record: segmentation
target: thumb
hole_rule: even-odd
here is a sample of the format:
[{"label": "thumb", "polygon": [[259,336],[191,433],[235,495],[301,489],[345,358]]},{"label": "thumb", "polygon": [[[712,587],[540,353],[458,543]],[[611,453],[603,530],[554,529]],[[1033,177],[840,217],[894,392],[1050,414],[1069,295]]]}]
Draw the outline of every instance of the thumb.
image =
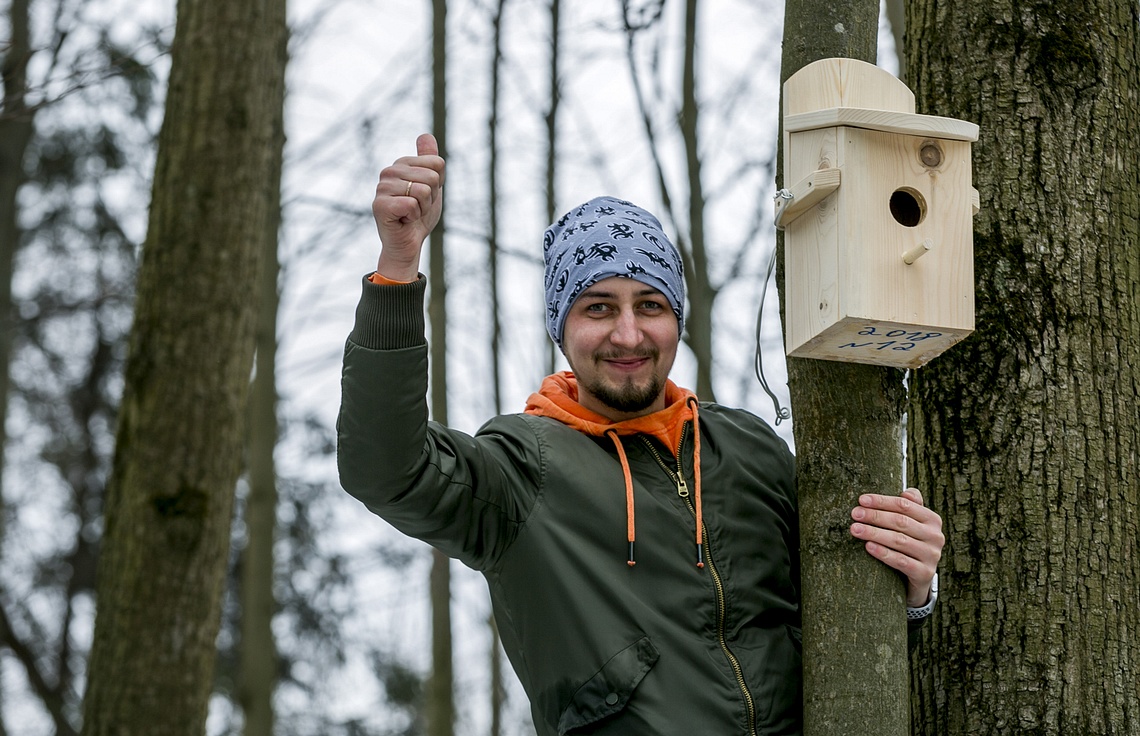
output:
[{"label": "thumb", "polygon": [[423,156],[430,155],[439,156],[439,148],[435,137],[431,133],[420,134],[416,141],[417,149],[417,155]]}]

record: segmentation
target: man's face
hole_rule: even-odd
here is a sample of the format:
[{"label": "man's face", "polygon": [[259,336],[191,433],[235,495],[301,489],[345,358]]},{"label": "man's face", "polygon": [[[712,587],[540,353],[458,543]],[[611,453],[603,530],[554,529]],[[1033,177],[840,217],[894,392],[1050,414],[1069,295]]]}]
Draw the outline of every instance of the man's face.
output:
[{"label": "man's face", "polygon": [[662,292],[638,281],[622,277],[610,277],[586,289],[575,301],[566,317],[563,333],[563,351],[577,379],[580,404],[593,411],[615,421],[646,415],[664,408],[664,386],[676,356],[679,337],[677,319]]}]

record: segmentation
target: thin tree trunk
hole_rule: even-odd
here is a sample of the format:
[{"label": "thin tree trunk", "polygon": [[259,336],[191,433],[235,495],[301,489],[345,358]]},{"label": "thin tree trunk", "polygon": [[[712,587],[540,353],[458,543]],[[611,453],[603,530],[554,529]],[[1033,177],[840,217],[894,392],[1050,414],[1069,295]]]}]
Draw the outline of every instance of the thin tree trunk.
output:
[{"label": "thin tree trunk", "polygon": [[[18,191],[27,180],[24,158],[34,130],[34,111],[27,106],[27,65],[31,55],[29,21],[29,0],[11,0],[8,21],[10,37],[0,66],[3,82],[3,103],[0,109],[0,450],[6,445],[5,421],[10,383],[9,367],[13,335],[12,282],[15,258],[21,235],[18,219]],[[3,499],[0,495],[0,540],[3,540]],[[3,478],[4,462],[0,455],[0,484]]]},{"label": "thin tree trunk", "polygon": [[[426,716],[428,736],[452,736],[454,729],[454,706],[450,595],[450,558],[433,549],[430,579],[430,596],[432,612],[432,671],[427,684]],[[444,227],[436,227],[429,238],[429,276],[430,298],[428,307],[431,335],[430,349],[431,409],[433,420],[447,424],[447,333]],[[432,76],[433,82],[432,111],[433,129],[441,155],[446,156],[446,0],[432,0],[433,18]]]},{"label": "thin tree trunk", "polygon": [[[240,588],[241,610],[241,631],[238,699],[243,712],[243,733],[247,736],[272,736],[274,729],[273,694],[278,680],[279,660],[271,622],[278,606],[273,593],[274,571],[274,549],[278,492],[274,453],[278,437],[276,370],[279,260],[278,239],[281,217],[280,187],[282,155],[278,155],[268,184],[270,199],[262,241],[262,262],[258,279],[259,311],[256,338],[256,369],[251,399],[249,447],[249,492],[245,512],[247,545],[243,552]],[[274,126],[273,149],[283,153],[284,141],[283,119],[277,119]],[[280,57],[287,56],[284,37]]]},{"label": "thin tree trunk", "polygon": [[500,74],[502,63],[502,19],[507,0],[499,0],[493,12],[492,21],[492,53],[490,75],[491,80],[490,101],[490,115],[488,123],[489,152],[488,173],[488,201],[489,223],[488,233],[491,322],[492,327],[491,346],[493,393],[493,410],[496,415],[502,412],[501,373],[501,331],[498,283],[498,175],[498,135],[500,91]]},{"label": "thin tree trunk", "polygon": [[703,400],[715,401],[712,377],[713,354],[712,347],[712,312],[717,292],[710,280],[704,223],[705,197],[702,183],[696,69],[698,22],[698,0],[686,0],[683,65],[682,63],[680,130],[684,144],[688,187],[688,251],[686,280],[688,289],[689,308],[686,317],[686,342],[693,351],[697,366],[696,394]]},{"label": "thin tree trunk", "polygon": [[274,127],[283,101],[285,1],[238,3],[219,0],[185,0],[179,4],[166,113],[160,136],[147,239],[144,246],[112,478],[109,488],[97,591],[97,614],[85,702],[84,735],[199,734],[204,732],[220,617],[220,601],[228,554],[233,493],[241,465],[256,320],[256,284],[276,156]]},{"label": "thin tree trunk", "polygon": [[[545,116],[546,130],[546,201],[547,223],[553,223],[558,216],[556,190],[557,146],[557,117],[561,94],[561,84],[559,67],[560,55],[559,49],[560,37],[560,0],[550,0],[550,18],[551,22],[549,80],[549,107]],[[554,373],[557,363],[558,347],[553,341],[547,341],[547,374]]]},{"label": "thin tree trunk", "polygon": [[929,111],[978,122],[981,136],[973,151],[974,182],[983,205],[974,223],[977,331],[959,346],[913,375],[909,465],[915,483],[931,490],[931,504],[943,516],[947,543],[940,577],[944,592],[916,654],[913,684],[915,729],[918,734],[1140,734],[1140,691],[1136,673],[1140,655],[1140,464],[1140,152],[1135,135],[1140,126],[1140,53],[1136,0],[1094,0],[1090,2],[974,3],[916,0],[908,5],[908,70],[920,112]]},{"label": "thin tree trunk", "polygon": [[[899,494],[902,489],[901,420],[905,396],[899,371],[879,367],[801,359],[787,360],[797,454],[797,475],[801,531],[804,697],[804,736],[904,736],[909,730],[907,650],[904,589],[897,575],[865,552],[860,542],[849,536],[850,513],[861,493]],[[879,3],[875,0],[826,5],[808,0],[787,0],[781,77],[783,81],[808,63],[824,58],[843,57],[875,62]],[[783,241],[781,236],[778,279],[783,306]]]},{"label": "thin tree trunk", "polygon": [[503,706],[505,702],[505,691],[503,685],[503,663],[501,642],[494,615],[488,617],[488,624],[492,634],[489,665],[491,682],[491,711],[490,736],[502,736],[502,720]]},{"label": "thin tree trunk", "polygon": [[[21,236],[18,214],[18,191],[27,180],[24,158],[34,130],[34,111],[27,107],[27,67],[30,56],[29,0],[10,0],[8,17],[9,39],[0,68],[3,85],[3,102],[0,111],[0,490],[3,486],[4,468],[3,450],[7,439],[5,423],[10,385],[10,367],[13,333],[12,281],[16,254]],[[7,625],[0,625],[0,642],[6,647],[12,646],[15,635]],[[70,729],[61,711],[49,708],[58,730]],[[0,492],[0,542],[4,540],[6,512],[3,496]],[[37,674],[35,662],[16,656],[30,668],[29,679],[34,682]],[[0,707],[0,736],[7,732],[3,716],[4,709]],[[0,692],[0,706],[4,704],[5,692]]]},{"label": "thin tree trunk", "polygon": [[[490,71],[491,81],[490,118],[488,122],[489,150],[488,176],[489,246],[490,295],[492,330],[491,350],[493,390],[493,412],[497,415],[503,411],[501,384],[501,336],[498,264],[498,140],[503,14],[508,0],[499,0],[493,12],[492,22],[493,34],[491,67]],[[502,695],[498,632],[493,614],[488,619],[488,626],[492,635],[490,658],[490,680],[491,736],[499,736],[501,728]]]}]

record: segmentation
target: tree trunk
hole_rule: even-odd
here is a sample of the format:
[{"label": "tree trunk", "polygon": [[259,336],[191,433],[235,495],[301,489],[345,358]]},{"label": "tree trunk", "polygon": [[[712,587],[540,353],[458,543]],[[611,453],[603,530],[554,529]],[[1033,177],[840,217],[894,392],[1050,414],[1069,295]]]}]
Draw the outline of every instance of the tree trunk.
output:
[{"label": "tree trunk", "polygon": [[493,412],[496,416],[502,412],[500,345],[501,339],[500,306],[498,283],[498,189],[498,136],[500,92],[500,74],[502,63],[502,19],[507,0],[499,0],[492,13],[492,47],[490,77],[491,81],[490,100],[490,114],[488,124],[488,146],[489,150],[488,173],[488,227],[490,299],[492,335],[491,342]]},{"label": "tree trunk", "polygon": [[[558,216],[556,190],[557,146],[556,148],[557,117],[561,94],[561,84],[559,67],[560,17],[560,0],[550,0],[551,29],[550,44],[549,88],[549,107],[545,116],[546,130],[546,201],[547,223],[553,223]],[[556,344],[551,340],[547,342],[547,360],[546,373],[551,374],[555,372],[559,352]]]},{"label": "tree trunk", "polygon": [[88,672],[84,734],[202,734],[205,727],[227,557],[234,487],[240,470],[256,321],[257,279],[275,159],[281,154],[273,145],[283,97],[285,14],[284,0],[240,4],[218,0],[183,0],[179,6],[165,119],[160,136],[147,239],[144,246],[112,478],[108,491],[104,537],[97,592],[98,610]]},{"label": "tree trunk", "polygon": [[[802,359],[788,359],[789,387],[794,413],[801,537],[805,736],[840,734],[847,736],[902,736],[908,733],[908,669],[904,589],[897,574],[865,553],[862,544],[849,535],[850,513],[861,493],[899,494],[902,489],[901,420],[905,396],[899,371],[879,367]],[[808,63],[836,56],[875,62],[879,6],[876,0],[829,5],[807,0],[788,0],[786,6],[781,81]],[[778,276],[783,304],[783,243],[780,237]]]},{"label": "tree trunk", "polygon": [[506,697],[505,690],[503,686],[503,662],[501,641],[493,613],[488,619],[488,624],[492,634],[489,662],[489,666],[491,682],[491,716],[489,732],[489,736],[501,736],[503,730],[502,725],[503,708]]},{"label": "tree trunk", "polygon": [[[278,606],[273,593],[277,494],[274,452],[278,436],[276,378],[278,294],[278,239],[281,217],[280,188],[281,156],[276,156],[268,187],[270,198],[265,227],[261,240],[263,251],[258,283],[259,309],[256,336],[256,369],[251,398],[249,445],[249,494],[245,511],[247,544],[243,552],[240,587],[241,607],[241,631],[238,699],[243,713],[243,732],[245,736],[272,736],[274,729],[273,694],[278,680],[279,660],[271,622]],[[274,123],[274,150],[281,152],[284,146],[283,119]]]},{"label": "tree trunk", "polygon": [[982,136],[974,148],[973,172],[983,208],[974,221],[977,332],[913,376],[909,468],[943,518],[947,542],[940,576],[944,592],[917,653],[913,683],[916,734],[1140,734],[1140,699],[1135,670],[1140,658],[1140,556],[1137,523],[1140,501],[1140,152],[1134,137],[1140,126],[1140,51],[1135,0],[967,3],[915,0],[908,5],[908,70],[919,109],[978,122]]},{"label": "tree trunk", "polygon": [[681,91],[680,131],[684,142],[687,178],[689,187],[688,204],[688,221],[687,278],[689,309],[686,318],[686,342],[693,351],[697,363],[696,393],[702,400],[715,401],[712,379],[712,312],[717,292],[710,279],[704,223],[705,197],[703,188],[698,119],[699,103],[697,96],[696,68],[698,13],[698,0],[686,0],[684,44]]},{"label": "tree trunk", "polygon": [[[432,612],[432,671],[426,687],[426,716],[428,736],[452,736],[454,729],[454,703],[450,603],[450,558],[433,549],[430,579],[430,596]],[[431,334],[430,349],[430,399],[432,419],[447,425],[447,366],[446,362],[447,332],[444,229],[442,225],[434,229],[429,240],[429,275],[430,301],[428,307]],[[432,76],[433,82],[432,108],[433,130],[442,156],[446,157],[446,0],[432,0],[433,16]]]},{"label": "tree trunk", "polygon": [[[27,108],[27,66],[31,54],[29,20],[29,0],[11,0],[8,21],[10,37],[0,68],[3,84],[3,103],[0,109],[0,449],[5,446],[7,437],[4,422],[7,410],[10,379],[9,368],[13,336],[12,282],[16,252],[19,246],[20,236],[17,195],[27,178],[24,163],[24,158],[34,130],[34,110]],[[3,539],[3,499],[0,494],[0,539]],[[3,477],[4,457],[0,456],[0,481]]]},{"label": "tree trunk", "polygon": [[[12,281],[16,256],[21,234],[18,215],[18,192],[27,179],[24,158],[33,133],[34,111],[27,108],[27,66],[31,54],[28,0],[11,0],[8,15],[9,40],[0,67],[3,86],[3,102],[0,108],[0,453],[6,445],[7,437],[5,424],[10,384],[10,364],[14,331],[13,326]],[[5,618],[0,625],[0,643],[6,648],[19,645]],[[63,733],[68,726],[61,710],[49,708],[58,731]],[[6,513],[4,495],[0,492],[0,543],[4,538]],[[0,454],[0,490],[3,484],[5,458]],[[7,731],[3,717],[4,708],[0,708],[0,736]],[[3,706],[7,692],[0,692],[0,706]],[[29,679],[35,683],[37,673],[29,671]]]}]

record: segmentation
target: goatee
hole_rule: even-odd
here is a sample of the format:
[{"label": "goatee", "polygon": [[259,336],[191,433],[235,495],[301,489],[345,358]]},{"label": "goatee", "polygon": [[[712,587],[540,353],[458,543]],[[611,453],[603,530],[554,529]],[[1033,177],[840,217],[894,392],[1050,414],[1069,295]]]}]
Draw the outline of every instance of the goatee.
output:
[{"label": "goatee", "polygon": [[[647,382],[641,385],[636,384],[631,377],[619,385],[612,385],[602,380],[595,380],[593,385],[584,386],[587,390],[608,407],[622,413],[635,413],[643,411],[652,405],[664,390],[664,379],[654,373]],[[599,354],[595,356],[595,364],[608,360],[631,357],[648,359],[654,363],[658,361],[660,355],[659,351],[651,350],[643,354],[631,356],[626,354],[620,355]]]}]

